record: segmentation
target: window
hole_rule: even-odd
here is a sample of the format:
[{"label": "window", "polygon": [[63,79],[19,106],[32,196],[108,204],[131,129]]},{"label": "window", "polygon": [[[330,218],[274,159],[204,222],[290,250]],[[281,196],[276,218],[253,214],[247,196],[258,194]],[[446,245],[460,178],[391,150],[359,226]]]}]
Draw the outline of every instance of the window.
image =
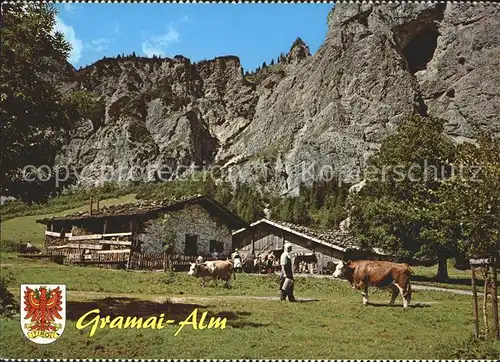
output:
[{"label": "window", "polygon": [[196,256],[198,251],[197,249],[198,243],[198,237],[199,236],[195,235],[186,234],[185,239],[185,244],[184,253],[185,255]]},{"label": "window", "polygon": [[215,240],[210,240],[209,252],[212,253],[215,251],[216,251],[216,247],[217,241]]},{"label": "window", "polygon": [[223,242],[219,242],[216,240],[210,240],[210,243],[209,252],[212,253],[215,251],[219,253],[222,253],[224,250],[224,244]]}]

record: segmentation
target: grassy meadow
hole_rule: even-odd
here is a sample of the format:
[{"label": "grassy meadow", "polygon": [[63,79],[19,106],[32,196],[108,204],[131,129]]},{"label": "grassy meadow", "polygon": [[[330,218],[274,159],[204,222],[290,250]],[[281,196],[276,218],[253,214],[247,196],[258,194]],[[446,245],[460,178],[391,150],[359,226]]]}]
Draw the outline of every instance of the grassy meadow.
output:
[{"label": "grassy meadow", "polygon": [[[20,283],[65,283],[68,291],[67,317],[68,323],[60,340],[45,346],[34,344],[23,337],[18,318],[0,319],[0,328],[2,357],[19,358],[125,358],[152,358],[227,359],[232,358],[351,359],[355,358],[398,359],[465,358],[469,357],[486,358],[500,357],[500,345],[489,342],[471,342],[472,326],[472,301],[470,297],[440,292],[416,291],[409,309],[404,311],[399,297],[395,307],[388,307],[389,293],[382,290],[371,289],[369,306],[362,306],[360,291],[353,291],[346,283],[329,279],[297,278],[296,297],[309,300],[301,303],[278,302],[276,276],[237,275],[231,290],[210,283],[203,290],[198,280],[183,273],[143,272],[121,271],[87,267],[63,266],[43,261],[17,261],[14,254],[5,254],[2,258],[2,275],[8,280],[11,291],[18,297]],[[93,337],[89,337],[89,328],[79,330],[75,326],[77,320],[85,313],[96,308],[100,310],[101,315],[148,317],[163,313],[177,322],[161,330],[145,329],[98,329]],[[196,330],[188,324],[174,337],[180,322],[185,320],[196,307],[201,312],[227,319],[226,329]]]}]

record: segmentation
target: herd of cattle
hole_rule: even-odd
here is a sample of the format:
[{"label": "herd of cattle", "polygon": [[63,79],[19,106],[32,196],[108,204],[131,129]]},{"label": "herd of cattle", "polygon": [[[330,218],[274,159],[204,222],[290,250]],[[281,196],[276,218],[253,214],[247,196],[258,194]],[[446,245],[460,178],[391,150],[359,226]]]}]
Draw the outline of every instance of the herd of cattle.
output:
[{"label": "herd of cattle", "polygon": [[[389,288],[392,290],[392,295],[390,305],[393,305],[399,293],[402,297],[403,301],[403,307],[407,308],[411,300],[412,289],[411,288],[410,278],[412,274],[410,267],[406,264],[395,263],[386,261],[377,261],[360,260],[356,261],[340,261],[337,265],[332,277],[345,279],[350,283],[353,289],[362,290],[363,304],[368,304],[368,287]],[[206,281],[213,280],[216,285],[219,279],[224,281],[226,287],[230,288],[231,275],[236,279],[233,262],[229,260],[216,260],[200,263],[192,263],[188,275],[201,279],[204,288]]]}]

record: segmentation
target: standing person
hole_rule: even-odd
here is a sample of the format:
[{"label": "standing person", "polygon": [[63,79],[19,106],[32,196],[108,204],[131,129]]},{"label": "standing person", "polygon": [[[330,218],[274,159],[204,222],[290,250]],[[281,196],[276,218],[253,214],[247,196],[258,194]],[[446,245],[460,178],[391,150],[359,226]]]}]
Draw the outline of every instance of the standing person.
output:
[{"label": "standing person", "polygon": [[253,272],[254,268],[255,253],[254,255],[253,251],[251,254],[249,254],[244,263],[244,271],[247,272]]},{"label": "standing person", "polygon": [[274,271],[274,264],[275,256],[273,252],[271,252],[267,257],[267,273],[273,273]]},{"label": "standing person", "polygon": [[285,242],[284,247],[284,251],[280,259],[281,270],[280,279],[280,301],[286,300],[287,295],[289,302],[297,302],[293,294],[294,286],[294,281],[292,269],[292,262],[290,254],[292,247],[291,243]]},{"label": "standing person", "polygon": [[218,260],[219,256],[219,253],[218,252],[214,250],[212,254],[213,261],[214,260]]},{"label": "standing person", "polygon": [[253,265],[254,273],[260,273],[260,257],[256,257],[253,262]]},{"label": "standing person", "polygon": [[238,249],[235,249],[235,252],[232,254],[232,258],[234,262],[234,266],[235,270],[236,271],[241,273],[242,269],[242,264],[241,257],[238,251]]}]

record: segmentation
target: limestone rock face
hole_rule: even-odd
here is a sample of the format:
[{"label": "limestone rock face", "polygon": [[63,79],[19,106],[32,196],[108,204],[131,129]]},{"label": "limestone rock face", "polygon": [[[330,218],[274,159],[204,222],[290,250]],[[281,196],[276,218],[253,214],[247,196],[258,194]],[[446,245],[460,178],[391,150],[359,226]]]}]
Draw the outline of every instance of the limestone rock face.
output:
[{"label": "limestone rock face", "polygon": [[[181,165],[195,165],[216,168],[230,181],[258,182],[265,188],[283,193],[297,193],[300,183],[337,173],[346,181],[358,181],[359,171],[367,157],[377,149],[382,139],[414,113],[444,118],[447,122],[446,132],[458,141],[474,137],[477,128],[500,137],[500,80],[499,76],[500,42],[500,7],[495,4],[337,4],[327,17],[329,28],[325,41],[314,55],[299,37],[281,63],[265,68],[252,76],[244,77],[238,58],[231,55],[195,64],[180,56],[170,59],[125,58],[102,61],[75,73],[66,83],[66,89],[87,89],[104,103],[106,111],[101,123],[81,122],[74,130],[72,139],[58,161],[75,165],[84,184],[103,180],[103,167],[116,172],[105,177],[117,178],[116,169],[151,168],[150,179],[164,175]],[[159,165],[168,165],[167,170],[157,170]]]}]

